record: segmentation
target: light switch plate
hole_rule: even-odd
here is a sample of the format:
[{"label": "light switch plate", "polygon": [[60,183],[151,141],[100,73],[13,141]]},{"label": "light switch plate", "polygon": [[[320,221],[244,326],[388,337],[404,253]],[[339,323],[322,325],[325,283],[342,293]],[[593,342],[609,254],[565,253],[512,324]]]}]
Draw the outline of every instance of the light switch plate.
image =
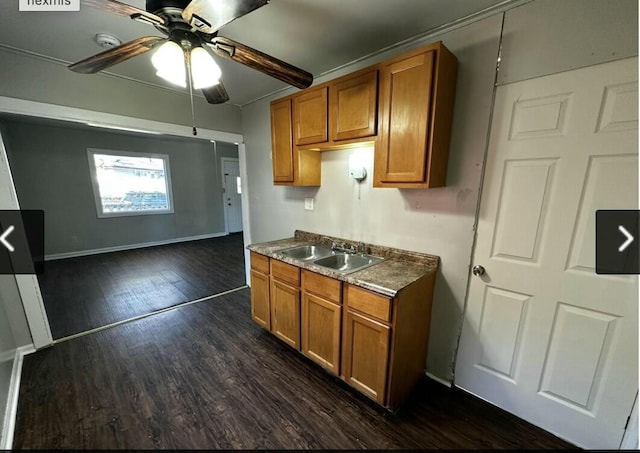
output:
[{"label": "light switch plate", "polygon": [[313,210],[314,208],[314,198],[305,198],[305,210]]}]

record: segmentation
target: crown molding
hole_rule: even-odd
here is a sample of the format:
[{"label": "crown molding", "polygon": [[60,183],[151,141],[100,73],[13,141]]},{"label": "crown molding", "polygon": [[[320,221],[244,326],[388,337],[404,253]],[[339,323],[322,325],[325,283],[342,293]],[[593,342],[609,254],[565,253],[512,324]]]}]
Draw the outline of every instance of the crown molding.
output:
[{"label": "crown molding", "polygon": [[[344,69],[393,50],[400,51],[406,50],[423,41],[431,40],[439,35],[458,29],[489,17],[536,0],[504,0],[504,1],[464,17],[428,30],[424,32],[370,53],[354,60],[314,76],[314,81],[324,79],[324,81],[331,79],[332,75]],[[285,96],[295,91],[290,87],[284,87],[239,105],[241,108],[258,101],[279,95]]]}]

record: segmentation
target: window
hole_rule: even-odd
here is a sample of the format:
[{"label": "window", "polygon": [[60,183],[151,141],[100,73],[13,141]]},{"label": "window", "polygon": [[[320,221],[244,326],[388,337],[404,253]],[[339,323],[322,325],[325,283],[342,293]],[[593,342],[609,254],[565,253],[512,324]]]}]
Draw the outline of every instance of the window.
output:
[{"label": "window", "polygon": [[88,149],[89,164],[97,213],[99,218],[119,216],[128,216],[173,213],[173,208],[168,155],[159,154],[139,153],[93,149]]}]

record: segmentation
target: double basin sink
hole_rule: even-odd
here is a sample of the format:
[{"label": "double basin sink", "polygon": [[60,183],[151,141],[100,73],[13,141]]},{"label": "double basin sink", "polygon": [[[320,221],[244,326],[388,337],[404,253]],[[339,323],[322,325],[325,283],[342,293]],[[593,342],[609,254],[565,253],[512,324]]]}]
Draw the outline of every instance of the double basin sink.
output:
[{"label": "double basin sink", "polygon": [[346,274],[358,271],[382,262],[383,258],[373,256],[365,254],[353,253],[339,251],[327,246],[319,245],[304,245],[278,251],[288,257],[307,262],[311,262],[316,265],[324,267],[343,274]]}]

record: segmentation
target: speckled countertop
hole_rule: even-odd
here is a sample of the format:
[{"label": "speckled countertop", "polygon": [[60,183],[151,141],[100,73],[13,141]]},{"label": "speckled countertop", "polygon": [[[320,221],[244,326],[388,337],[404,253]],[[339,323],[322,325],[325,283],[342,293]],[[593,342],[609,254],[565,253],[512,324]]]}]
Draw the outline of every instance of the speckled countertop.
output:
[{"label": "speckled countertop", "polygon": [[385,261],[356,272],[348,274],[343,274],[328,268],[286,256],[280,252],[292,247],[318,243],[330,246],[332,241],[343,243],[347,246],[357,245],[357,241],[349,240],[296,230],[293,237],[275,241],[251,244],[246,248],[254,252],[327,276],[388,296],[393,297],[402,289],[420,278],[437,270],[439,263],[439,257],[432,255],[425,254],[369,244],[365,244],[367,253],[371,255],[385,258]]}]

